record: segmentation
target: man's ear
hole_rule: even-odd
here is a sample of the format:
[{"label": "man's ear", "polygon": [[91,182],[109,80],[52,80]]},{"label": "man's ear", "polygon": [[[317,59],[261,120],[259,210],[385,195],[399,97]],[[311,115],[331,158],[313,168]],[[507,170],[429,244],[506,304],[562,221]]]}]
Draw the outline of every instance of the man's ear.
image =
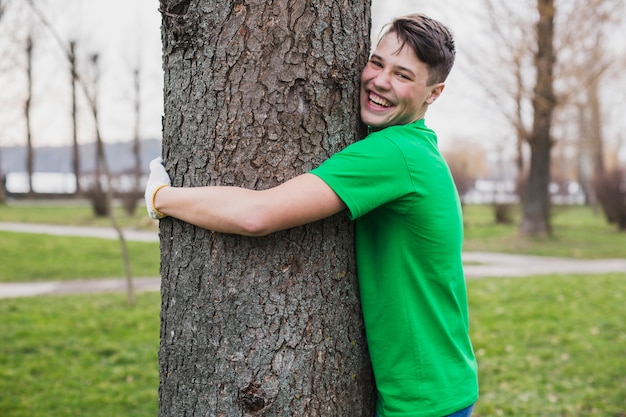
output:
[{"label": "man's ear", "polygon": [[426,101],[428,105],[432,104],[442,93],[445,87],[445,83],[438,83],[429,88],[431,88],[431,89],[430,93]]}]

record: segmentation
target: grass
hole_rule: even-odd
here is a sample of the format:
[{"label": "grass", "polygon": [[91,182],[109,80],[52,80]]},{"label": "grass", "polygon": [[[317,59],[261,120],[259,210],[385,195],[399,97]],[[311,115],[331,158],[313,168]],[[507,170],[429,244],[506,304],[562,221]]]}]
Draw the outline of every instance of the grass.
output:
[{"label": "grass", "polygon": [[[509,416],[560,417],[623,417],[626,413],[623,388],[626,384],[626,326],[622,318],[626,315],[626,273],[593,276],[547,276],[527,278],[494,278],[469,281],[471,332],[480,367],[481,396],[473,417]],[[110,416],[147,417],[156,415],[158,378],[157,353],[159,341],[159,295],[155,293],[137,294],[137,306],[128,308],[123,295],[48,296],[23,299],[0,299],[2,337],[0,343],[0,413],[4,417],[21,417]]]},{"label": "grass", "polygon": [[626,382],[626,326],[623,319],[626,314],[626,273],[592,276],[544,276],[519,279],[489,279],[470,281],[469,288],[472,338],[479,362],[481,393],[474,417],[500,416],[567,417],[626,417],[626,400],[623,393]]},{"label": "grass", "polygon": [[[118,278],[124,277],[124,273],[120,243],[116,240],[110,240],[91,238],[0,232],[0,282],[61,281],[81,279]],[[159,244],[155,242],[127,242],[132,272],[133,276],[159,276]]]},{"label": "grass", "polygon": [[[7,222],[41,223],[46,224],[63,225],[86,226],[111,227],[110,218],[95,216],[89,202],[84,200],[52,200],[28,201],[13,201],[7,204],[0,204],[0,221]],[[153,230],[157,229],[154,222],[148,218],[144,206],[139,203],[132,217],[128,215],[119,204],[114,204],[114,213],[120,226],[126,228]]]},{"label": "grass", "polygon": [[559,257],[591,259],[616,258],[622,258],[626,256],[626,232],[619,232],[615,225],[608,224],[601,212],[595,212],[592,208],[580,206],[555,206],[552,210],[552,219],[553,235],[549,237],[524,237],[519,235],[518,228],[521,216],[519,206],[512,206],[513,223],[507,225],[495,224],[490,206],[466,205],[464,209],[465,227],[465,235],[464,250],[469,251],[488,251]]},{"label": "grass", "polygon": [[[0,282],[59,281],[86,279],[120,278],[125,276],[119,241],[93,238],[72,237],[0,232]],[[109,219],[95,216],[89,202],[73,201],[13,202],[0,206],[0,222],[14,222],[85,226],[111,227]],[[159,276],[159,243],[127,242],[133,276]],[[116,207],[116,217],[123,228],[147,230],[157,230],[154,222],[148,218],[142,206],[138,206],[133,216],[127,215],[121,207]]]},{"label": "grass", "polygon": [[159,295],[155,293],[138,294],[136,307],[127,307],[124,296],[116,294],[84,296],[40,297],[20,299],[0,299],[0,309],[2,336],[0,343],[0,414],[4,417],[62,417],[69,416],[102,417],[119,416],[132,417],[155,416],[157,411],[159,320]]},{"label": "grass", "polygon": [[[626,272],[617,274],[478,279],[468,281],[472,337],[480,368],[481,397],[475,409],[474,417],[509,416],[558,417],[626,417],[626,402],[623,388],[626,384]],[[159,341],[159,294],[137,294],[137,306],[128,307],[123,294],[36,297],[23,299],[0,299],[0,415],[4,417],[125,416],[147,417],[156,415],[158,378],[157,353]],[[517,233],[518,211],[515,224],[506,226],[494,225],[489,207],[469,206],[465,208],[466,232],[466,250],[483,250],[581,258],[625,257],[626,234],[619,233],[599,215],[584,207],[556,208],[553,219],[554,237],[539,239],[521,238]],[[8,272],[21,278],[31,273],[31,279],[68,279],[72,276],[122,276],[118,242],[92,239],[0,233],[0,276]],[[36,209],[0,206],[0,221],[33,221],[94,225],[94,220],[89,220],[89,207],[73,208],[38,205]],[[158,274],[158,244],[129,242],[135,275],[144,275],[140,266],[144,262],[146,275]],[[126,219],[128,227],[144,220]],[[114,265],[119,269],[100,272]]]}]

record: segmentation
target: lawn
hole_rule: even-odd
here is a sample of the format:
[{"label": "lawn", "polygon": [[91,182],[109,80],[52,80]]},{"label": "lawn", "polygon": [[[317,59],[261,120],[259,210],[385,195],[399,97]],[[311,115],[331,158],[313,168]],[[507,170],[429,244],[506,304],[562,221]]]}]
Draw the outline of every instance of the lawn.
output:
[{"label": "lawn", "polygon": [[[626,322],[626,274],[617,274],[476,279],[468,281],[472,337],[480,368],[481,396],[473,417],[509,416],[536,417],[626,417]],[[159,321],[159,294],[137,294],[137,305],[128,307],[124,294],[106,294],[0,299],[0,417],[122,416],[153,417],[157,412]],[[553,217],[554,237],[530,240],[519,236],[516,225],[494,225],[489,207],[469,206],[465,208],[466,250],[484,250],[582,258],[602,258],[625,257],[626,235],[605,222],[601,215],[585,207],[557,208]],[[11,272],[12,279],[47,280],[123,276],[118,242],[94,239],[0,233],[0,277]],[[0,207],[0,221],[41,221],[47,223],[70,223],[73,216],[79,224],[92,225],[100,221],[89,220],[89,207],[75,208],[39,206],[37,210]],[[129,242],[133,272],[137,275],[158,275],[158,244]],[[125,219],[126,228],[143,221],[138,217]]]},{"label": "lawn", "polygon": [[[544,276],[528,278],[494,278],[469,281],[471,332],[480,367],[481,396],[473,417],[509,416],[558,417],[622,417],[626,415],[624,393],[626,375],[626,273],[594,276]],[[159,340],[159,295],[155,293],[137,295],[137,306],[128,307],[122,294],[40,297],[21,299],[0,299],[1,330],[0,353],[0,415],[4,417],[32,417],[99,416],[152,417],[156,415],[158,378],[157,355]]]},{"label": "lawn", "polygon": [[[23,201],[19,200],[0,205],[0,222],[19,222],[63,225],[111,227],[110,218],[95,216],[89,202],[85,200],[51,200],[33,201],[29,200]],[[114,204],[114,212],[117,222],[123,227],[130,227],[135,229],[156,230],[155,224],[147,215],[143,202],[139,203],[132,215],[127,215],[119,203]]]},{"label": "lawn", "polygon": [[601,259],[606,258],[626,258],[626,232],[619,232],[615,225],[607,223],[601,212],[589,207],[579,206],[552,206],[552,220],[553,234],[549,237],[521,237],[518,230],[521,216],[519,207],[514,205],[511,209],[513,220],[512,224],[495,224],[491,208],[487,206],[471,205],[464,206],[465,234],[464,251],[488,251],[573,258]]},{"label": "lawn", "polygon": [[[6,232],[0,232],[0,282],[61,281],[84,279],[111,278],[124,278],[124,271],[120,241],[94,238],[59,236]],[[127,242],[132,274],[138,277],[155,277],[159,275],[159,244],[155,242]]]},{"label": "lawn", "polygon": [[[125,276],[120,241],[91,238],[0,232],[0,282],[57,281],[63,281],[83,279],[121,278]],[[0,206],[0,221],[65,225],[111,227],[109,218],[95,217],[89,203],[78,201],[59,201],[25,202],[18,201]],[[155,242],[127,242],[129,253],[132,276],[142,277],[159,275],[159,244]],[[138,206],[133,216],[128,215],[119,207],[115,208],[116,217],[121,226],[126,228],[145,230],[156,230],[157,226],[149,219],[142,206]]]},{"label": "lawn", "polygon": [[[535,238],[521,237],[518,232],[519,208],[514,206],[512,210],[515,222],[509,225],[494,224],[490,206],[465,206],[465,251],[490,251],[578,258],[616,258],[626,256],[626,233],[621,233],[612,225],[607,224],[602,215],[586,207],[555,207],[553,216],[554,236],[547,238]],[[0,232],[0,282],[90,279],[124,277],[120,245],[117,241],[84,238],[51,236]],[[88,204],[81,203],[62,203],[49,202],[36,204],[16,203],[8,205],[0,205],[0,221],[108,226],[108,220],[94,217]],[[133,276],[159,276],[159,243],[128,242]],[[140,209],[134,216],[128,216],[120,210],[118,214],[120,222],[129,228],[157,230],[155,226]]]},{"label": "lawn", "polygon": [[472,280],[468,283],[472,338],[479,363],[479,378],[482,393],[473,417],[507,416],[558,417],[626,417],[626,322],[626,273],[592,276],[543,276],[522,278]]},{"label": "lawn", "polygon": [[0,299],[1,332],[0,345],[0,417],[63,417],[67,416],[102,417],[118,416],[131,417],[156,416],[157,406],[158,371],[157,357],[159,332],[159,293],[145,293],[136,295],[136,306],[128,307],[122,294],[26,298],[22,299]]}]

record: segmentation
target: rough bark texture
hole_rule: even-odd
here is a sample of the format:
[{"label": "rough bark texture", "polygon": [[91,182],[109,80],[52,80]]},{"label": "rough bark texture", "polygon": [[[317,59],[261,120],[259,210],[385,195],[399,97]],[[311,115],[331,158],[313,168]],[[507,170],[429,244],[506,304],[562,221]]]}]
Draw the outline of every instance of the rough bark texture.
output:
[{"label": "rough bark texture", "polygon": [[537,24],[537,51],[535,59],[537,76],[532,103],[534,112],[533,128],[529,138],[531,153],[530,167],[527,188],[527,196],[523,200],[523,215],[520,230],[523,234],[532,235],[547,235],[551,233],[550,216],[549,210],[550,206],[549,186],[550,178],[550,154],[552,146],[551,131],[552,115],[556,102],[553,87],[555,56],[553,43],[554,35],[554,17],[555,13],[554,0],[538,0],[537,4],[539,15],[539,20]]},{"label": "rough bark texture", "polygon": [[[354,265],[352,232],[344,213],[326,220],[262,238],[248,238],[212,233],[172,219],[161,220],[162,291],[159,416],[372,416],[375,394],[363,332]],[[233,185],[264,190],[312,168],[363,134],[358,122],[358,78],[369,51],[369,3],[331,0],[297,1],[271,1],[161,0],[165,85],[165,110],[163,134],[163,155],[174,186]]]}]

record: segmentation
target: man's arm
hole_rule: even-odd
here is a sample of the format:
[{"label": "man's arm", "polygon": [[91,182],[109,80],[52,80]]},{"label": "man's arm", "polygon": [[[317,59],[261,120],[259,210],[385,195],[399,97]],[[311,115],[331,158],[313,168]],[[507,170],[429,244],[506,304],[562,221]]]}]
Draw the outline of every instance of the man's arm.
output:
[{"label": "man's arm", "polygon": [[302,225],[328,217],[346,208],[345,204],[323,180],[312,174],[306,173],[273,188],[259,191],[235,187],[195,187],[187,188],[165,187],[158,190],[154,196],[154,208],[164,214],[213,231],[250,236],[262,236],[278,231]]}]

